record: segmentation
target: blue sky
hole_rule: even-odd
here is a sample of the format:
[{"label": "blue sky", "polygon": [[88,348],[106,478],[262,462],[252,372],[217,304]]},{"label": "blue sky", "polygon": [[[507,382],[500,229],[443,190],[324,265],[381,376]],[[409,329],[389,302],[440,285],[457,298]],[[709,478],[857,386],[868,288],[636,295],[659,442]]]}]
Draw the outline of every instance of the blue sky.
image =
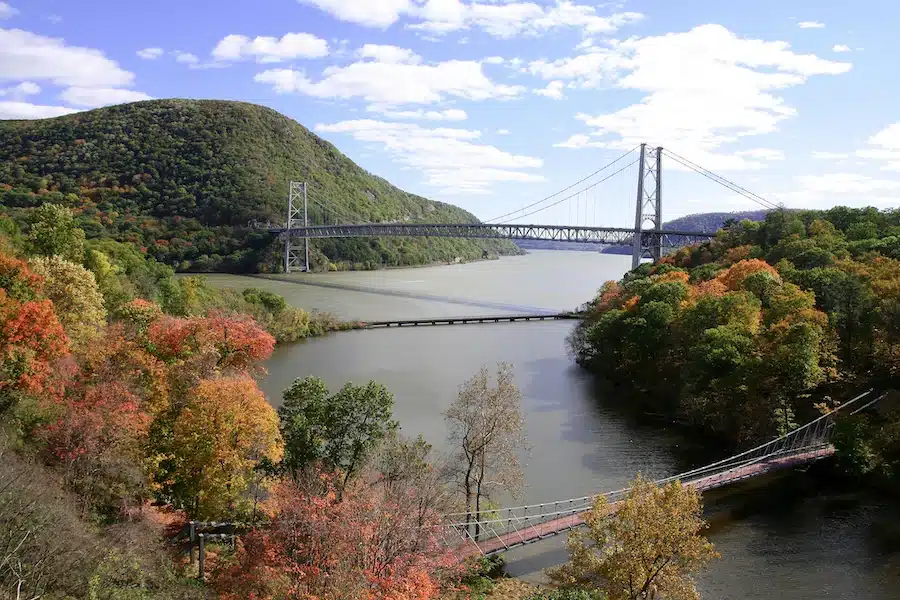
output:
[{"label": "blue sky", "polygon": [[[411,192],[460,205],[487,220],[544,197],[580,179],[641,142],[663,146],[737,182],[770,200],[794,207],[900,206],[900,105],[895,74],[900,42],[891,25],[900,22],[900,2],[641,0],[612,3],[572,0],[161,0],[151,3],[105,0],[10,0],[0,3],[0,118],[41,118],[132,100],[173,97],[237,99],[264,104],[294,118],[330,141],[360,165]],[[633,219],[636,166],[564,203],[523,219],[530,222],[569,223],[580,210],[579,222],[622,226]],[[664,219],[700,211],[756,208],[752,202],[665,161]]]}]

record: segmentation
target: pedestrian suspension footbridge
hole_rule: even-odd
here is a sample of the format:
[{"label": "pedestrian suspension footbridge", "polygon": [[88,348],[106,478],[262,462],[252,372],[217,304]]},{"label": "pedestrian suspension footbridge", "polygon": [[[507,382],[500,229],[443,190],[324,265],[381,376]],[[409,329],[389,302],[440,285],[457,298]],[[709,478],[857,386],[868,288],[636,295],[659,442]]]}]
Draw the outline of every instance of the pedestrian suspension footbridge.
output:
[{"label": "pedestrian suspension footbridge", "polygon": [[[583,515],[592,509],[601,496],[605,497],[607,510],[612,514],[629,492],[628,488],[603,493],[536,504],[498,509],[478,515],[470,512],[445,515],[441,538],[445,546],[453,548],[460,560],[475,555],[494,555],[551,537],[584,525]],[[873,405],[884,397],[869,390],[808,423],[766,443],[714,463],[658,480],[654,483],[661,485],[676,481],[702,492],[722,487],[779,470],[809,464],[833,455],[835,451],[830,439],[834,426],[834,417],[840,413],[853,415]]]}]

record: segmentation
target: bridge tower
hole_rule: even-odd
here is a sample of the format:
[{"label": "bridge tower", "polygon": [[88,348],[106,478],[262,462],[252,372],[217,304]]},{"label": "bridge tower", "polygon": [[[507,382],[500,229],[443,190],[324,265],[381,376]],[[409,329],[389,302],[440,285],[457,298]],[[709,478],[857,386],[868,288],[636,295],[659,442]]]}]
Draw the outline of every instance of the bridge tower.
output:
[{"label": "bridge tower", "polygon": [[[659,232],[662,226],[661,210],[662,172],[662,160],[663,147],[649,148],[643,142],[640,147],[640,151],[635,224],[635,233],[633,237],[632,269],[637,268],[640,264],[642,258],[650,258],[655,262],[660,259],[662,247],[662,236]],[[644,230],[645,223],[652,223],[652,229]]]},{"label": "bridge tower", "polygon": [[286,224],[284,266],[285,273],[290,273],[294,270],[301,270],[309,273],[309,241],[307,237],[303,237],[303,250],[301,255],[299,246],[294,244],[294,240],[290,233],[295,221],[298,221],[302,210],[303,227],[308,227],[308,206],[307,183],[290,181],[287,220]]}]

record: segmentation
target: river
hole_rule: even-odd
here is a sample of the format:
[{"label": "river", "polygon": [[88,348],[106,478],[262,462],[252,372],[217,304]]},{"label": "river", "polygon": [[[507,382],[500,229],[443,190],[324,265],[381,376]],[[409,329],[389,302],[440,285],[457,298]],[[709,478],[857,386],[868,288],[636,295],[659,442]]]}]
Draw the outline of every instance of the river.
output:
[{"label": "river", "polygon": [[[405,435],[423,435],[439,451],[445,448],[446,431],[442,413],[455,397],[459,385],[483,366],[503,361],[513,364],[522,393],[530,449],[525,468],[526,487],[520,502],[534,504],[621,488],[638,472],[656,479],[705,462],[680,431],[639,424],[607,405],[586,374],[575,367],[566,352],[565,339],[574,324],[568,321],[367,330],[344,332],[277,349],[267,364],[268,374],[260,383],[272,403],[278,405],[281,392],[296,377],[317,374],[335,390],[346,382],[364,383],[374,378],[395,394],[395,415]],[[809,474],[795,473],[774,480],[747,484],[704,498],[711,537],[722,557],[698,578],[698,586],[705,599],[900,599],[900,555],[881,552],[874,540],[878,524],[899,514],[883,500],[851,498],[821,488]],[[211,283],[220,287],[258,287],[277,292],[297,307],[326,310],[342,318],[365,320],[501,314],[534,310],[569,310],[591,298],[605,279],[618,279],[630,267],[630,257],[584,252],[533,251],[529,255],[460,265],[385,271],[295,275],[289,281],[221,275],[208,276]],[[543,569],[566,559],[565,536],[559,536],[507,553],[507,573],[540,582]]]}]

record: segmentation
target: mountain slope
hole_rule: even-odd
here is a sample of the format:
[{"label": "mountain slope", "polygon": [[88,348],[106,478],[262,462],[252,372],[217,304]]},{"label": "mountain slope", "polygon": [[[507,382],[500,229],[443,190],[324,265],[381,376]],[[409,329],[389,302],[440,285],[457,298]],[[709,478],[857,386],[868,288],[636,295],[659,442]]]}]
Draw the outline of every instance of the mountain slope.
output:
[{"label": "mountain slope", "polygon": [[746,211],[730,212],[712,212],[687,215],[664,223],[663,228],[671,230],[694,231],[712,233],[722,228],[725,222],[730,219],[739,222],[745,219],[752,221],[763,221],[770,210],[764,209]]},{"label": "mountain slope", "polygon": [[[308,182],[313,196],[343,215],[356,214],[369,221],[477,222],[476,217],[457,207],[408,194],[359,167],[331,145],[294,121],[269,108],[240,102],[195,100],[159,100],[122,105],[46,120],[0,122],[0,202],[5,212],[20,221],[26,219],[28,210],[48,200],[72,206],[89,237],[109,237],[138,244],[159,260],[183,270],[271,271],[278,268],[281,249],[269,234],[247,227],[250,220],[284,222],[289,179]],[[370,268],[380,264],[399,265],[480,258],[483,248],[494,254],[518,252],[510,242],[439,239],[359,239],[313,242],[311,259],[320,267],[343,262],[345,267]],[[342,220],[311,202],[309,213],[313,224]]]}]

